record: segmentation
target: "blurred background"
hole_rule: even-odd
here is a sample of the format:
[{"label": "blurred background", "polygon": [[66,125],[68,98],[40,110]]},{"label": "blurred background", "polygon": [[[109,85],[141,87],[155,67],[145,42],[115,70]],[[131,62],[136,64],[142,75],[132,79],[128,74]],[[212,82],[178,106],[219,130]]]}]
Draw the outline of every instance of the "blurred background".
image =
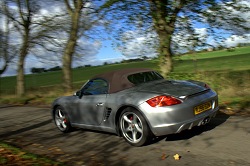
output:
[{"label": "blurred background", "polygon": [[126,0],[122,1],[112,0],[96,0],[88,1],[78,0],[70,1],[46,0],[41,2],[33,0],[1,0],[0,15],[0,103],[15,104],[48,104],[57,97],[61,95],[70,95],[80,88],[84,82],[94,75],[102,72],[124,68],[142,67],[155,69],[160,72],[168,79],[193,79],[207,82],[211,87],[219,93],[220,105],[228,109],[234,108],[245,109],[249,107],[250,99],[250,91],[249,87],[250,79],[250,2],[246,0],[197,0],[193,1],[179,0],[174,1],[148,0]]}]

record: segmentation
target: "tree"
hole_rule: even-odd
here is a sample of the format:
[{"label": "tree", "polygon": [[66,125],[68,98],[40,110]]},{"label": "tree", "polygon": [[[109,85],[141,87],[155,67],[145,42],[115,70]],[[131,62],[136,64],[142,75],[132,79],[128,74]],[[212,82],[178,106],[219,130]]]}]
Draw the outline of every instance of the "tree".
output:
[{"label": "tree", "polygon": [[[70,90],[72,86],[71,84],[72,80],[71,68],[73,57],[78,58],[83,55],[76,52],[84,50],[78,45],[79,41],[86,31],[92,27],[95,23],[99,21],[98,17],[93,17],[94,19],[90,18],[91,13],[95,13],[94,6],[92,6],[92,1],[77,0],[73,1],[67,0],[63,2],[55,0],[47,1],[23,0],[6,0],[4,1],[10,9],[10,12],[5,16],[8,17],[16,31],[16,32],[13,36],[18,39],[19,43],[14,43],[18,46],[17,81],[17,95],[22,97],[25,93],[24,70],[25,60],[28,55],[34,55],[40,58],[44,61],[47,61],[53,59],[51,55],[57,55],[60,59],[62,56],[63,72],[63,82],[66,90]],[[63,4],[67,10],[52,11],[48,14],[44,13],[42,9],[51,7],[52,3],[55,3],[63,8]],[[44,52],[53,52],[44,56]],[[89,20],[95,20],[92,22]]]},{"label": "tree", "polygon": [[9,0],[5,0],[4,2],[9,8],[9,12],[4,14],[10,21],[13,27],[15,28],[16,32],[13,36],[14,37],[21,40],[15,40],[18,42],[11,44],[15,44],[18,48],[17,76],[17,84],[16,82],[17,94],[18,96],[22,96],[25,94],[25,90],[24,71],[25,60],[29,53],[33,51],[35,54],[37,47],[42,47],[46,49],[47,48],[44,42],[52,44],[56,44],[53,39],[55,38],[50,34],[55,30],[56,25],[54,22],[54,16],[50,17],[43,16],[37,17],[39,12],[41,8],[41,4],[37,1],[33,0],[15,0],[17,1]]},{"label": "tree", "polygon": [[108,62],[104,62],[103,65],[104,66],[110,64]]},{"label": "tree", "polygon": [[162,73],[165,75],[173,69],[172,58],[173,35],[181,32],[185,33],[184,35],[188,34],[191,42],[193,42],[192,47],[194,48],[207,42],[205,41],[200,41],[196,36],[195,25],[199,24],[203,24],[206,28],[209,37],[214,39],[214,41],[222,41],[223,35],[224,33],[230,34],[234,33],[239,34],[249,31],[249,24],[245,15],[249,10],[249,3],[244,0],[163,0],[138,0],[140,1],[132,0],[126,0],[122,1],[114,0],[108,0],[102,7],[110,10],[113,16],[109,15],[109,17],[112,17],[127,25],[120,28],[114,27],[119,30],[118,33],[120,35],[129,30],[134,32],[137,28],[146,33],[152,30],[157,33],[154,37],[158,39],[158,54],[160,61],[159,65]]},{"label": "tree", "polygon": [[10,40],[10,33],[11,29],[10,25],[10,21],[8,17],[4,17],[9,13],[9,9],[6,3],[2,2],[1,4],[2,8],[0,9],[2,16],[1,20],[2,20],[4,26],[3,29],[0,29],[0,58],[3,64],[0,70],[0,76],[4,73],[8,66],[14,58],[16,54],[16,49],[15,45],[11,45]]},{"label": "tree", "polygon": [[63,53],[63,84],[65,91],[71,91],[72,89],[72,72],[71,70],[73,57],[77,55],[76,52],[77,45],[78,41],[82,36],[89,37],[88,35],[84,34],[86,32],[95,26],[95,25],[99,24],[99,20],[103,17],[101,16],[97,16],[97,11],[96,7],[94,3],[96,1],[82,0],[75,0],[71,3],[69,3],[73,1],[68,0],[64,0],[65,5],[67,10],[68,18],[69,25],[70,25],[67,30],[68,37]]},{"label": "tree", "polygon": [[7,18],[11,20],[12,23],[15,28],[19,33],[16,37],[20,37],[21,39],[21,43],[19,49],[18,61],[17,70],[17,82],[16,86],[17,90],[17,95],[19,96],[23,96],[25,92],[24,77],[24,65],[25,59],[28,54],[30,47],[30,39],[31,23],[32,17],[35,13],[36,9],[34,4],[33,8],[34,6],[33,11],[31,7],[31,3],[29,0],[21,1],[23,0],[11,1],[7,1],[7,0],[3,2],[5,2],[6,6],[10,6],[10,4],[8,3],[14,4],[17,6],[17,10],[13,9],[13,8],[7,13],[5,13]]},{"label": "tree", "polygon": [[31,72],[34,74],[38,73],[42,73],[45,72],[45,68],[33,68],[35,67],[31,68]]},{"label": "tree", "polygon": [[63,58],[63,74],[64,88],[69,91],[72,89],[72,77],[71,69],[72,61],[72,56],[73,56],[76,44],[77,44],[79,27],[79,23],[84,3],[82,0],[78,0],[74,1],[73,5],[71,6],[69,1],[67,0],[64,1],[67,8],[68,13],[70,17],[70,25],[69,36],[68,40],[64,49]]}]

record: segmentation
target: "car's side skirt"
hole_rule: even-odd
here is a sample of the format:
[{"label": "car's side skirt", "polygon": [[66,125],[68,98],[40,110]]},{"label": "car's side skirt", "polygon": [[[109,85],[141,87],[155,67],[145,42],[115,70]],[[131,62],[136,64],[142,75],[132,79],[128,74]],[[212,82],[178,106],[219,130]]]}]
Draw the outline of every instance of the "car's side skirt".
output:
[{"label": "car's side skirt", "polygon": [[76,127],[85,129],[94,130],[108,132],[112,133],[117,134],[117,133],[116,129],[110,127],[102,126],[87,125],[85,124],[71,123],[72,128],[73,127]]}]

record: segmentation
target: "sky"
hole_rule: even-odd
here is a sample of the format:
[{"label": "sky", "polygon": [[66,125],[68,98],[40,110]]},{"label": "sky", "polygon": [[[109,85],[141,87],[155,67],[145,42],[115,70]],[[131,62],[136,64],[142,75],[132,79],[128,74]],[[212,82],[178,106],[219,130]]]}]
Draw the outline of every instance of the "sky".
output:
[{"label": "sky", "polygon": [[[145,47],[145,42],[149,35],[154,36],[156,34],[149,34],[141,35],[141,33],[136,30],[128,32],[123,35],[130,35],[132,36],[131,40],[130,40],[120,47],[119,48],[115,48],[111,40],[101,40],[99,39],[95,41],[94,40],[85,42],[82,40],[79,42],[87,49],[84,53],[85,56],[81,58],[74,61],[73,66],[74,67],[88,65],[101,65],[105,62],[111,63],[118,62],[124,59],[135,58],[139,55],[143,55],[151,57],[156,56],[155,50]],[[30,54],[26,59],[25,66],[25,73],[30,75],[30,69],[33,67],[45,68],[49,68],[61,65],[60,61],[54,62],[49,62],[39,59],[34,56]],[[249,34],[233,35],[233,34],[225,36],[226,38],[224,44],[227,47],[233,47],[240,43],[250,43],[250,32]],[[41,11],[42,14],[48,14],[54,11],[55,13],[63,9],[58,4],[57,7],[49,7],[45,6]],[[9,66],[7,70],[2,76],[7,76],[16,75],[16,66],[15,62]],[[202,36],[206,35],[207,31],[206,30],[206,26],[201,24],[197,24],[195,28],[198,33]],[[214,41],[208,38],[207,42],[213,45]],[[245,17],[250,18],[250,12],[245,14],[244,18]],[[178,36],[178,33],[175,38],[183,38],[183,36]],[[4,29],[3,24],[0,24],[0,28]],[[250,2],[246,0],[245,2],[250,6]],[[0,67],[2,65],[0,61]]]}]

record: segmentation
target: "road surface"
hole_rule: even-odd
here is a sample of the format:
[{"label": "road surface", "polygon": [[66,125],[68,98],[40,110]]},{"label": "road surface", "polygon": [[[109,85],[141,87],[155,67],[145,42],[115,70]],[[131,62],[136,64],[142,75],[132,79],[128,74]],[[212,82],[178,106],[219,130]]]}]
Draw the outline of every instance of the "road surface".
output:
[{"label": "road surface", "polygon": [[[250,117],[230,116],[224,114],[220,114],[207,125],[202,127],[198,127],[182,133],[154,139],[151,144],[143,147],[133,147],[128,144],[121,138],[112,134],[79,129],[67,134],[61,133],[52,122],[49,108],[29,107],[2,107],[0,110],[0,140],[13,144],[35,154],[44,155],[58,161],[64,162],[68,165],[85,166],[104,165],[109,166],[113,165],[126,166],[138,165],[136,166],[172,166],[184,165],[197,166],[203,165],[214,166],[227,166],[250,165]],[[178,153],[181,157],[180,160],[174,160],[173,156]]]}]

